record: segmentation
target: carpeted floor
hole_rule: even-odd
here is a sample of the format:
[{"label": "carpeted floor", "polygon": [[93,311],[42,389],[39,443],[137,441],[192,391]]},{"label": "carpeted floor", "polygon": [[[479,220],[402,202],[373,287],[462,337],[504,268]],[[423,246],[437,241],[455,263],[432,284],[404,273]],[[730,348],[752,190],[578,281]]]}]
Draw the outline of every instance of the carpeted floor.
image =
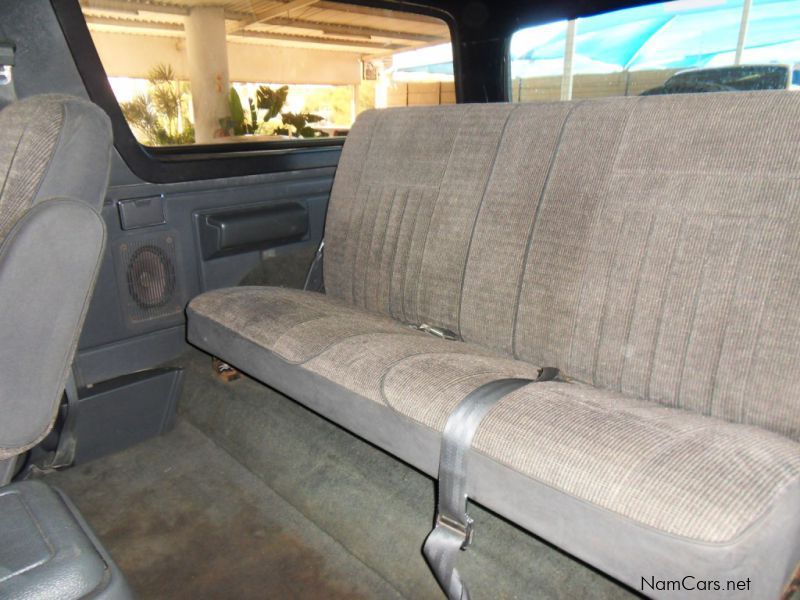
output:
[{"label": "carpeted floor", "polygon": [[62,488],[72,498],[111,553],[140,599],[162,599],[361,598],[401,598],[395,589],[336,542],[190,424],[182,419],[171,433],[110,457],[47,476],[49,482]]},{"label": "carpeted floor", "polygon": [[[244,378],[225,385],[211,375],[209,356],[194,351],[178,362],[187,370],[176,431],[113,456],[51,476],[76,502],[142,598],[393,598],[443,598],[421,554],[421,545],[431,526],[434,507],[434,482],[424,475],[257,382]],[[513,598],[628,598],[633,592],[476,505],[470,511],[476,522],[475,544],[460,557],[459,568],[467,581],[474,600]]]}]

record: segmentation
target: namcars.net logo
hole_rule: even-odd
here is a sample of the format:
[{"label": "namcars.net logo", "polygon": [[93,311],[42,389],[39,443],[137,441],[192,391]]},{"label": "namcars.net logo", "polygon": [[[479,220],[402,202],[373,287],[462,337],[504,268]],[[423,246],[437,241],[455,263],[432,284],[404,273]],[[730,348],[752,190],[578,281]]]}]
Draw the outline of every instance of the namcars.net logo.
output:
[{"label": "namcars.net logo", "polygon": [[666,591],[684,592],[688,591],[709,592],[719,592],[750,591],[751,587],[751,579],[747,578],[742,580],[724,580],[704,579],[692,575],[688,575],[678,579],[658,579],[654,576],[641,578],[641,592]]}]

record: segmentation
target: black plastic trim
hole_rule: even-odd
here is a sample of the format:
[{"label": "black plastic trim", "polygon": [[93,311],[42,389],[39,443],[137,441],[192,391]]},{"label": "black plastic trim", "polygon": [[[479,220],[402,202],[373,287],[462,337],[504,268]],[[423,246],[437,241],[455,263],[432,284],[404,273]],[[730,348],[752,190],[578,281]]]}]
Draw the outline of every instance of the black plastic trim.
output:
[{"label": "black plastic trim", "polygon": [[[87,26],[78,0],[51,0],[52,6],[90,99],[106,111],[112,122],[115,147],[132,172],[143,180],[154,183],[167,183],[220,178],[336,166],[345,137],[339,137],[309,140],[270,141],[178,146],[154,148],[141,145],[132,134],[113,92]],[[443,20],[450,28],[456,72],[460,62],[455,21],[448,12],[403,2],[350,0],[345,4],[355,4],[423,14]],[[462,94],[457,75],[456,96],[459,101]]]},{"label": "black plastic trim", "polygon": [[195,214],[203,260],[245,252],[270,248],[304,240],[309,232],[309,211],[305,204],[298,202],[285,202],[285,203],[256,206],[240,209],[206,211]]}]

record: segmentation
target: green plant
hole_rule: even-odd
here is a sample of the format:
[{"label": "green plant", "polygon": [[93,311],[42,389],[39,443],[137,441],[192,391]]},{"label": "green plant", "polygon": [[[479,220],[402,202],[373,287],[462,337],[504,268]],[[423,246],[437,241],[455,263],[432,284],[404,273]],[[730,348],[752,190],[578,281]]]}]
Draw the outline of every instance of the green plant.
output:
[{"label": "green plant", "polygon": [[288,135],[296,137],[310,138],[315,137],[327,137],[327,133],[316,130],[308,125],[314,123],[324,120],[322,116],[306,112],[296,113],[286,112],[281,115],[282,121],[285,126],[276,128],[275,133],[282,135]]},{"label": "green plant", "polygon": [[[350,86],[342,85],[338,86],[321,86],[305,96],[304,110],[315,114],[325,114],[329,122],[342,125],[351,121],[354,89]],[[364,81],[359,89],[365,88]]]},{"label": "green plant", "polygon": [[255,132],[257,128],[257,114],[252,99],[248,99],[249,109],[249,120],[246,116],[239,96],[235,89],[231,86],[229,94],[230,117],[219,120],[220,125],[223,130],[234,135],[240,135],[251,134]]},{"label": "green plant", "polygon": [[243,135],[256,133],[259,129],[258,114],[259,109],[265,111],[261,123],[266,123],[279,114],[285,103],[288,95],[288,86],[283,86],[275,91],[266,86],[260,86],[256,92],[256,101],[248,97],[248,114],[246,114],[237,91],[232,86],[229,93],[230,117],[219,121],[221,127],[231,135]]},{"label": "green plant", "polygon": [[131,101],[120,104],[124,116],[133,129],[139,132],[147,144],[160,146],[165,145],[186,144],[194,142],[194,128],[187,116],[189,88],[186,83],[177,81],[172,66],[160,64],[152,68],[148,75],[149,90],[145,93],[135,96]]},{"label": "green plant", "polygon": [[[281,112],[288,98],[289,87],[285,85],[273,90],[267,86],[260,86],[256,91],[255,103],[252,98],[248,98],[249,114],[246,114],[238,94],[234,88],[230,88],[230,106],[231,118],[220,119],[220,126],[233,135],[242,135],[255,133],[263,126],[276,117],[281,117],[281,124],[274,127],[272,133],[296,137],[324,137],[328,135],[307,125],[322,121],[323,117],[307,112],[299,113]],[[264,111],[259,125],[258,110]]]},{"label": "green plant", "polygon": [[258,108],[266,111],[264,118],[264,122],[271,120],[280,114],[287,100],[289,89],[285,84],[276,90],[273,90],[266,86],[260,86],[256,93],[256,103]]}]

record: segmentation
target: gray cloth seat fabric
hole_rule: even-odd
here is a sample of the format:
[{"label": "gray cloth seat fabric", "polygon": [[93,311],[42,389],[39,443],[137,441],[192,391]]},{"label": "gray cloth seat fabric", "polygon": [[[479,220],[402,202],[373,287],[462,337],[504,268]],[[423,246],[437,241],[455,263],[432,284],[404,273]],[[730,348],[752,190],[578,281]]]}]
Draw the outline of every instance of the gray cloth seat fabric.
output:
[{"label": "gray cloth seat fabric", "polygon": [[[470,468],[469,492],[470,497],[591,564],[638,589],[643,575],[667,581],[688,570],[724,578],[752,578],[756,595],[775,597],[797,559],[797,541],[800,531],[796,510],[800,485],[796,480],[774,493],[765,513],[741,534],[727,543],[708,543],[668,533],[608,510],[532,478],[493,459],[474,447],[469,460]],[[249,374],[301,402],[313,410],[431,475],[436,475],[438,467],[439,435],[435,430],[299,365],[292,364],[214,319],[207,318],[190,306],[189,339],[197,346],[223,358]],[[666,594],[648,591],[648,595],[668,597],[672,592]],[[476,543],[481,544],[479,523]],[[552,451],[558,445],[550,438]],[[556,455],[553,469],[559,469]]]},{"label": "gray cloth seat fabric", "polygon": [[364,333],[382,332],[413,336],[419,340],[427,336],[384,316],[369,314],[320,293],[272,287],[266,295],[263,287],[243,287],[211,291],[196,298],[192,304],[192,310],[229,324],[243,336],[274,352],[290,363],[302,363],[325,351],[329,347],[348,338]]},{"label": "gray cloth seat fabric", "polygon": [[[799,133],[779,125],[800,112],[800,98],[793,94],[764,92],[611,99],[549,104],[438,107],[366,112],[348,136],[333,188],[326,227],[325,295],[271,288],[220,289],[197,297],[189,306],[189,340],[434,475],[439,434],[450,412],[470,391],[497,378],[534,377],[540,366],[559,367],[567,380],[527,385],[500,401],[480,425],[472,450],[472,497],[641,591],[641,577],[674,579],[693,572],[716,579],[751,578],[758,597],[776,596],[800,558],[800,381],[796,359],[800,345]],[[407,327],[422,322],[455,331],[464,341],[442,341]]]},{"label": "gray cloth seat fabric", "polygon": [[[657,529],[705,542],[729,542],[759,520],[769,507],[773,496],[794,482],[800,482],[800,454],[796,442],[760,428],[733,423],[632,398],[583,384],[554,381],[528,385],[504,398],[486,416],[473,447],[495,461],[543,483]],[[511,378],[536,378],[539,368],[469,344],[438,339],[376,315],[365,315],[360,324],[343,318],[338,325],[333,315],[350,313],[323,295],[278,288],[242,288],[211,291],[198,297],[191,305],[192,318],[214,321],[217,327],[228,328],[287,361],[440,433],[450,413],[464,397],[487,382]],[[329,331],[321,326],[315,338],[312,327],[317,324],[330,324]],[[276,321],[289,313],[292,317],[276,327]],[[288,309],[292,297],[297,298],[294,310]],[[736,494],[743,487],[751,491],[746,495]],[[556,441],[559,446],[556,457],[551,452]]]},{"label": "gray cloth seat fabric", "polygon": [[4,341],[0,348],[0,460],[11,458],[38,443],[52,427],[93,289],[105,244],[105,227],[99,213],[107,188],[111,151],[111,124],[101,109],[87,101],[64,95],[41,95],[22,100],[0,110],[0,338]]},{"label": "gray cloth seat fabric", "polygon": [[[389,404],[383,382],[393,367],[399,367],[407,360],[421,359],[430,366],[431,356],[443,364],[464,363],[477,374],[462,381],[457,377],[445,379],[427,378],[427,384],[458,387],[450,392],[456,403],[462,391],[466,393],[494,378],[536,376],[539,369],[527,363],[514,360],[473,344],[450,342],[416,330],[383,316],[370,314],[348,306],[325,295],[281,288],[239,287],[208,292],[194,299],[189,308],[192,318],[202,318],[213,321],[277,355],[286,362],[300,365],[383,405]],[[439,410],[442,423],[446,416],[446,407]]]}]

